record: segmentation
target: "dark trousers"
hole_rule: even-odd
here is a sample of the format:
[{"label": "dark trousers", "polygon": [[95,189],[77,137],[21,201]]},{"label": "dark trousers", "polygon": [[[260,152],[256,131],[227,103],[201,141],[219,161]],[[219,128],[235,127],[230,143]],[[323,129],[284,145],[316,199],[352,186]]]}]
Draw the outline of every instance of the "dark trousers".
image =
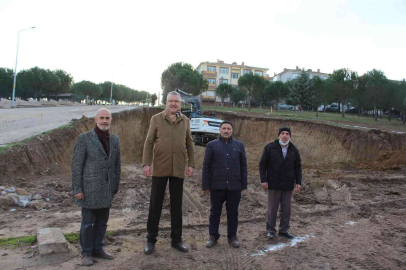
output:
[{"label": "dark trousers", "polygon": [[166,187],[169,178],[170,203],[171,223],[171,235],[172,243],[176,243],[181,241],[182,233],[182,207],[183,187],[183,183],[184,179],[175,177],[152,177],[152,182],[150,204],[148,220],[147,225],[147,241],[151,243],[156,243],[156,239],[158,235],[158,230]]},{"label": "dark trousers", "polygon": [[241,198],[241,190],[210,190],[210,197],[211,205],[209,221],[209,233],[217,239],[220,237],[219,232],[219,226],[223,203],[226,202],[227,220],[227,236],[229,239],[236,236],[238,225],[238,209]]},{"label": "dark trousers", "polygon": [[276,232],[275,225],[276,227],[277,212],[280,204],[280,221],[279,232],[288,232],[290,226],[291,204],[292,195],[293,191],[272,190],[268,189],[268,207],[267,228],[267,232]]},{"label": "dark trousers", "polygon": [[80,244],[82,251],[82,255],[88,255],[97,254],[103,251],[104,241],[104,237],[106,232],[109,215],[110,208],[94,209],[82,208],[82,219],[80,233]]}]

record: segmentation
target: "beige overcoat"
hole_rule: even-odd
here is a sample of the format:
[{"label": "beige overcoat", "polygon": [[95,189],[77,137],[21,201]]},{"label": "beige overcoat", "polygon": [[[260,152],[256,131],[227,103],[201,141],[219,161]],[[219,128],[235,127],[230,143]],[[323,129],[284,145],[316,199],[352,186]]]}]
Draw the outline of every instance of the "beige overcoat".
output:
[{"label": "beige overcoat", "polygon": [[143,166],[152,165],[152,176],[157,177],[162,177],[171,176],[181,178],[185,178],[185,173],[186,167],[195,167],[193,143],[190,126],[190,120],[184,115],[180,113],[180,115],[174,123],[165,110],[153,116],[152,116],[149,129],[144,146],[143,155]]}]

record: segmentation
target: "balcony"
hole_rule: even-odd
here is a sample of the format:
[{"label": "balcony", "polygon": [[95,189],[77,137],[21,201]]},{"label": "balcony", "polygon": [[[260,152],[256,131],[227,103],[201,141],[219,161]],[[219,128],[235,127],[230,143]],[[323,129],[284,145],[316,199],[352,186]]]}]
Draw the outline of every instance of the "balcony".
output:
[{"label": "balcony", "polygon": [[208,90],[215,90],[216,86],[216,84],[209,84],[208,86]]},{"label": "balcony", "polygon": [[205,77],[210,78],[216,78],[217,76],[217,72],[207,71],[202,71],[202,75]]}]

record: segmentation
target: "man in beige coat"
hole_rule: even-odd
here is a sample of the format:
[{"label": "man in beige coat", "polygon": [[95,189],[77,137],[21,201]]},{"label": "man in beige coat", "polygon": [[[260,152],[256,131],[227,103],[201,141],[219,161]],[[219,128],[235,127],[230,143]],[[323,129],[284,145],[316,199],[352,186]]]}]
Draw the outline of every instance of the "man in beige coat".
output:
[{"label": "man in beige coat", "polygon": [[190,120],[180,112],[181,102],[181,96],[176,92],[170,92],[167,97],[166,108],[163,112],[157,114],[152,117],[147,137],[144,145],[143,158],[143,174],[148,177],[152,176],[152,182],[150,204],[147,228],[147,244],[144,251],[146,255],[151,254],[155,246],[162,209],[163,202],[166,186],[169,178],[169,182],[171,213],[171,246],[183,252],[189,251],[182,241],[182,209],[183,183],[185,176],[185,170],[187,176],[193,176],[194,158],[193,142],[190,127]]}]

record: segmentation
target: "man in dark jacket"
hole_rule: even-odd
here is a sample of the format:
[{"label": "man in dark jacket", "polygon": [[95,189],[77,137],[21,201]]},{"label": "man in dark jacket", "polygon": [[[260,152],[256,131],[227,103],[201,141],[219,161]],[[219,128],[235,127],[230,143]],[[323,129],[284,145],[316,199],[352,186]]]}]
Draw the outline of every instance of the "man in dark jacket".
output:
[{"label": "man in dark jacket", "polygon": [[113,260],[112,256],[103,250],[104,243],[103,241],[106,230],[109,217],[109,212],[114,195],[118,191],[121,171],[119,139],[113,134],[109,133],[112,118],[109,110],[105,109],[101,109],[97,111],[95,119],[96,125],[91,131],[81,134],[78,138],[74,148],[72,160],[72,190],[78,206],[82,208],[82,220],[80,232],[80,245],[82,250],[83,264],[87,266],[94,264],[91,256],[104,259]]},{"label": "man in dark jacket", "polygon": [[224,202],[226,202],[227,218],[228,241],[231,246],[238,248],[239,244],[238,240],[236,236],[238,224],[238,209],[241,198],[241,192],[247,189],[247,164],[244,144],[232,138],[233,128],[230,122],[224,121],[220,127],[220,138],[208,143],[206,149],[204,159],[202,175],[202,188],[206,194],[210,193],[211,209],[210,208],[209,228],[210,238],[206,244],[206,247],[210,248],[215,246],[219,237],[219,227],[222,208]]},{"label": "man in dark jacket", "polygon": [[290,224],[291,204],[292,195],[294,188],[296,193],[300,192],[302,181],[301,159],[298,149],[290,142],[291,134],[290,128],[286,127],[279,128],[279,139],[272,142],[265,146],[259,165],[259,168],[262,188],[268,191],[268,207],[267,230],[267,235],[268,239],[274,239],[276,235],[276,221],[277,213],[280,203],[280,218],[279,235],[291,239],[295,237],[289,233]]}]

